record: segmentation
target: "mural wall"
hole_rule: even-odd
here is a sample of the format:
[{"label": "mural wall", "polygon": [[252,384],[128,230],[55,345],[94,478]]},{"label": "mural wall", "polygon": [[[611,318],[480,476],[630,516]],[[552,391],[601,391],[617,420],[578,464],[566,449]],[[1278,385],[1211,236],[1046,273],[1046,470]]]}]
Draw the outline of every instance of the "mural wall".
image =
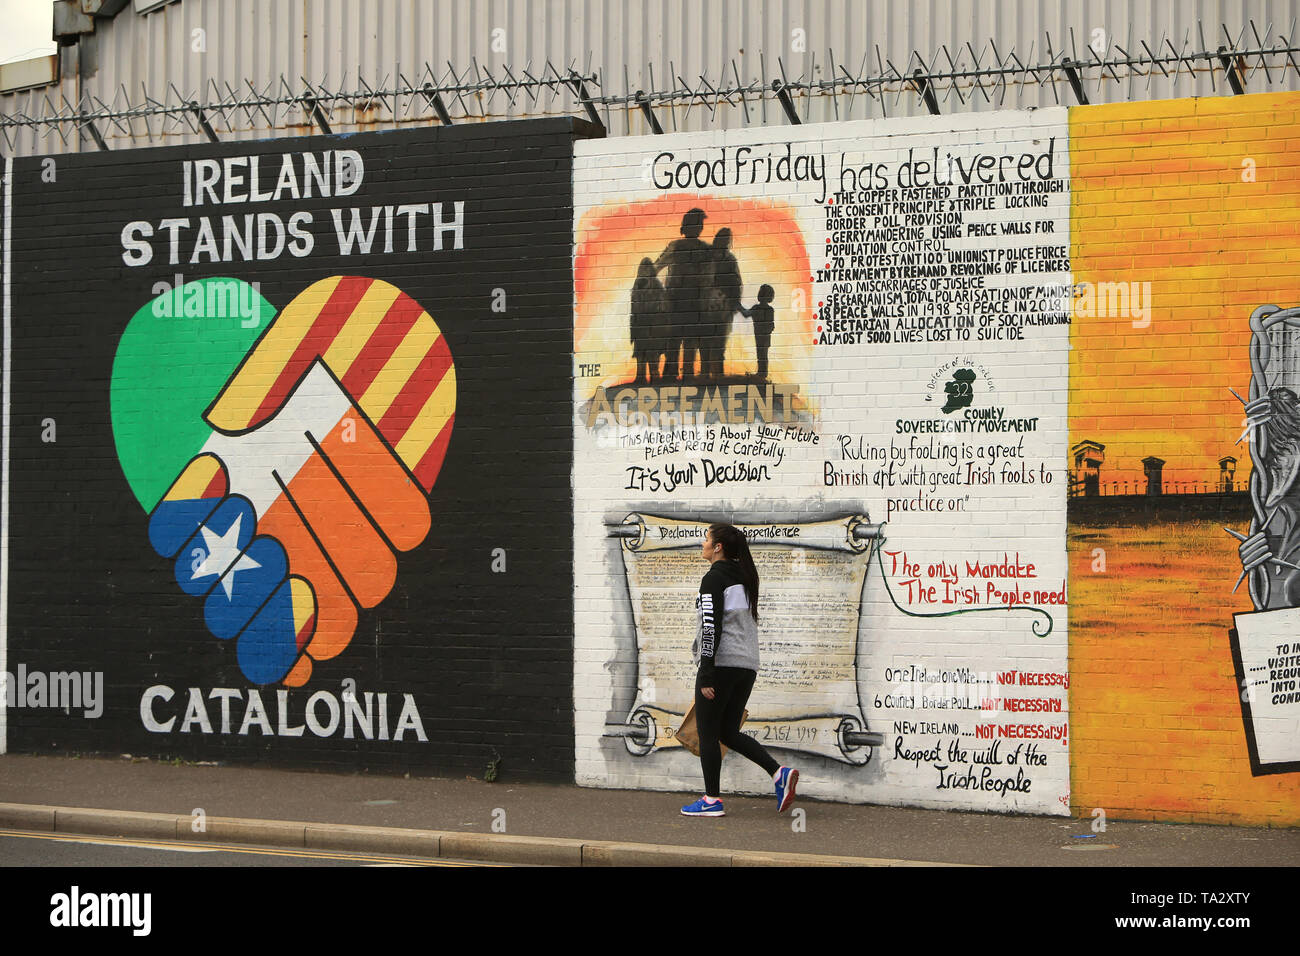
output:
[{"label": "mural wall", "polygon": [[[1300,124],[1300,95],[1271,95],[616,139],[570,120],[5,161],[7,335],[0,750],[105,753],[482,775],[487,766],[579,785],[697,791],[701,770],[674,734],[690,701],[701,538],[712,521],[746,531],[762,577],[759,676],[745,729],[801,772],[801,793],[832,800],[985,811],[1283,825],[1300,824],[1300,547],[1296,546],[1300,372],[1300,181],[1290,157]],[[723,763],[723,788],[767,795],[771,781],[736,759]]]},{"label": "mural wall", "polygon": [[572,779],[568,574],[571,529],[568,450],[561,441],[536,454],[548,434],[567,431],[572,141],[579,127],[568,120],[15,161],[12,188],[12,356],[6,738],[10,751],[100,751],[382,768],[468,769],[480,775],[492,760],[521,773]]},{"label": "mural wall", "polygon": [[[579,783],[692,790],[699,786],[699,762],[672,737],[694,693],[690,657],[703,530],[714,520],[735,523],[749,535],[761,576],[760,671],[746,728],[801,769],[801,790],[826,799],[1057,814],[1068,813],[1069,751],[1064,473],[1069,307],[1069,134],[1064,109],[899,124],[886,122],[581,143],[575,164],[575,701]],[[767,793],[771,784],[759,769],[728,760],[722,787]]]},{"label": "mural wall", "polygon": [[1076,310],[1070,373],[1070,467],[1079,477],[1069,502],[1074,803],[1086,814],[1093,807],[1154,819],[1294,825],[1300,821],[1300,716],[1295,535],[1297,363],[1295,309],[1300,303],[1300,177],[1292,156],[1300,96],[1276,94],[1081,108],[1070,111],[1075,283],[1107,294]]},{"label": "mural wall", "polygon": [[[760,672],[745,729],[801,770],[801,790],[828,799],[1000,811],[1291,825],[1300,820],[1295,523],[1297,352],[1296,172],[1288,158],[1300,99],[1290,94],[893,121],[580,143],[575,162],[575,703],[579,783],[698,790],[699,763],[673,739],[694,690],[690,650],[703,530],[713,521],[734,522],[748,533],[764,582]],[[764,774],[737,760],[724,762],[723,788],[768,793]]]}]

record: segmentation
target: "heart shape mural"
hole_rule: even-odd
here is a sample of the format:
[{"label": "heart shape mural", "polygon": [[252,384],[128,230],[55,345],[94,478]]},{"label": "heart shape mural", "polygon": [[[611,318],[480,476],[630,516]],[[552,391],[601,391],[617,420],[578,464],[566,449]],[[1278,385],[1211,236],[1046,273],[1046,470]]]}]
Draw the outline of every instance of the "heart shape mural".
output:
[{"label": "heart shape mural", "polygon": [[421,544],[431,525],[428,498],[442,466],[455,419],[456,377],[450,349],[430,314],[393,285],[364,277],[338,276],[312,283],[278,313],[253,285],[229,277],[194,281],[162,293],[135,313],[115,352],[111,389],[112,421],[119,462],[135,496],[149,517],[148,538],[159,555],[174,560],[174,579],[182,592],[201,600],[205,625],[218,639],[234,641],[240,671],[252,683],[301,687],[311,678],[312,664],[343,653],[355,633],[360,609],[374,608],[387,597],[396,579],[397,555]]}]

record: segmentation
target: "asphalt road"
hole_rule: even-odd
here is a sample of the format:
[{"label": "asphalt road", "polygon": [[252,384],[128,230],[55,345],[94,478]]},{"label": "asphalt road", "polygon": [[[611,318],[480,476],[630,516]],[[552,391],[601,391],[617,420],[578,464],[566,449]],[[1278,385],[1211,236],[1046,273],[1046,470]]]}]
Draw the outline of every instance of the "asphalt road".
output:
[{"label": "asphalt road", "polygon": [[0,829],[0,866],[13,867],[359,867],[397,866],[475,867],[500,865],[479,862],[405,857],[380,854],[224,844],[203,844],[163,841],[150,841],[104,836],[81,836]]}]

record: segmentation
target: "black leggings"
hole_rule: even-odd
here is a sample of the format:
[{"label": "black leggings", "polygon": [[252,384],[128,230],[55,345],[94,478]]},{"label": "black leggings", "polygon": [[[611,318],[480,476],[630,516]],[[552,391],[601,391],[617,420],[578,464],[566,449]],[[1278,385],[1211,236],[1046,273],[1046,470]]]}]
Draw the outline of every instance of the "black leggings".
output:
[{"label": "black leggings", "polygon": [[719,743],[724,744],[760,766],[771,776],[781,768],[757,740],[740,731],[742,717],[756,678],[756,672],[745,668],[715,667],[713,685],[716,694],[711,701],[701,694],[698,674],[695,695],[695,706],[701,763],[707,796],[717,798],[720,792],[720,771],[722,758]]}]

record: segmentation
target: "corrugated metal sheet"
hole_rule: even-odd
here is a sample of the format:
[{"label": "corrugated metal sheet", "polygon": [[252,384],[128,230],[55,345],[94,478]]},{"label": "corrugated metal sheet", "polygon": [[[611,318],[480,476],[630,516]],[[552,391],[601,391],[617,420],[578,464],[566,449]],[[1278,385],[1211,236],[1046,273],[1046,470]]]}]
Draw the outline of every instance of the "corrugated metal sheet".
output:
[{"label": "corrugated metal sheet", "polygon": [[[1176,47],[1202,48],[1198,20],[1209,50],[1226,43],[1221,22],[1236,36],[1252,18],[1261,33],[1292,35],[1300,4],[1297,0],[1179,0],[1170,3],[1104,0],[1065,5],[1047,0],[915,0],[907,4],[882,0],[412,0],[182,0],[140,16],[129,8],[64,53],[62,80],[55,86],[0,97],[0,113],[37,116],[46,111],[45,96],[57,107],[89,95],[113,104],[209,99],[217,91],[302,89],[302,83],[352,90],[426,78],[445,79],[450,61],[461,76],[541,68],[547,63],[600,74],[600,92],[619,95],[684,83],[764,80],[877,72],[877,64],[911,69],[914,51],[933,66],[946,66],[945,51],[990,65],[996,49],[1029,64],[1046,62],[1048,35],[1055,53],[1072,49],[1086,59],[1088,45],[1101,40],[1138,54],[1143,39],[1153,50],[1166,35]],[[666,132],[788,122],[771,91],[746,103],[685,103],[656,111]],[[451,98],[447,104],[456,122],[558,114],[584,115],[574,93],[564,89],[528,94]],[[1202,69],[1197,76],[1090,78],[1086,93],[1092,102],[1221,94],[1223,75]],[[795,103],[804,122],[914,114],[926,111],[915,90],[902,86],[880,100],[858,95],[798,97]],[[969,85],[940,99],[943,113],[1075,103],[1065,79],[1039,86],[1011,78],[1005,89],[982,93]],[[362,107],[360,102],[334,109],[329,119],[336,132],[437,120],[421,96]],[[209,117],[224,140],[306,132],[311,126],[302,107],[285,107],[265,115],[256,111]],[[109,147],[202,141],[202,133],[179,116],[100,125]],[[89,135],[69,131],[66,145],[55,132],[22,131],[11,147],[16,155],[96,149]],[[603,108],[602,115],[611,135],[650,132],[637,109]],[[1294,69],[1268,85],[1261,71],[1250,80],[1249,90],[1300,88]]]}]

